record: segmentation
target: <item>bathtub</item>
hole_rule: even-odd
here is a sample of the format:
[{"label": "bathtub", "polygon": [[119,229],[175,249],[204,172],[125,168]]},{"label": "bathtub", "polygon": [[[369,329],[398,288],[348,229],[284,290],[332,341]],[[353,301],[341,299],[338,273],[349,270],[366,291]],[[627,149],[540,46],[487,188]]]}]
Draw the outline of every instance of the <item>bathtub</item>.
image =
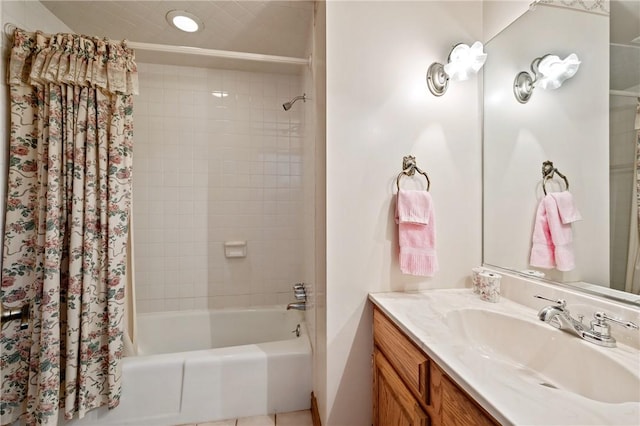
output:
[{"label": "bathtub", "polygon": [[71,425],[143,425],[156,426],[185,424],[308,409],[310,405],[312,366],[311,348],[302,311],[289,311],[280,306],[256,309],[230,309],[138,314],[138,356],[124,358],[121,403],[115,410],[108,410],[104,407],[90,412],[82,419],[65,423]]}]

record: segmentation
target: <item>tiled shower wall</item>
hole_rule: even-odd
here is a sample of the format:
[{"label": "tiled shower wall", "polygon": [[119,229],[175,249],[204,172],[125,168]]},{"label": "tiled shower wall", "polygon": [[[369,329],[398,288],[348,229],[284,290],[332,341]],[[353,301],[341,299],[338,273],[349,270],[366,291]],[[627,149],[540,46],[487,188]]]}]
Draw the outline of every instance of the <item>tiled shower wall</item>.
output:
[{"label": "tiled shower wall", "polygon": [[636,98],[623,96],[610,96],[610,183],[611,187],[610,196],[611,209],[610,222],[611,248],[611,288],[624,291],[628,256],[628,243],[631,215],[631,206],[634,177],[633,171],[635,151],[635,136],[634,123],[636,111]]},{"label": "tiled shower wall", "polygon": [[[138,312],[282,304],[292,301],[291,284],[301,280],[303,265],[303,212],[302,167],[304,148],[304,103],[298,102],[286,113],[281,104],[302,92],[302,77],[297,75],[271,74],[139,63],[140,94],[134,100],[134,234],[136,297]],[[224,241],[247,241],[247,258],[224,258]]]}]

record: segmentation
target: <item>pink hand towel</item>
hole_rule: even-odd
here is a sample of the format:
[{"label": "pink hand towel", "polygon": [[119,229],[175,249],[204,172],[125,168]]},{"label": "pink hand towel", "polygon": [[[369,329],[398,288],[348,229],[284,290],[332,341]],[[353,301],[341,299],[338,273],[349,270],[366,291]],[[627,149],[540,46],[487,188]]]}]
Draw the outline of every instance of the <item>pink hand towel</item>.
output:
[{"label": "pink hand towel", "polygon": [[575,258],[572,243],[572,229],[570,223],[566,224],[562,222],[559,209],[555,199],[553,195],[549,194],[543,198],[547,219],[552,241],[554,246],[554,256],[556,268],[561,271],[569,271],[575,268]]},{"label": "pink hand towel", "polygon": [[429,223],[429,216],[432,208],[431,207],[432,199],[430,193],[427,191],[405,190],[401,189],[398,192],[396,210],[396,223],[404,223],[427,224]]},{"label": "pink hand towel", "polygon": [[[561,271],[569,271],[575,268],[575,257],[572,244],[572,232],[571,223],[581,219],[580,214],[574,204],[572,196],[567,190],[562,193],[554,193],[546,195],[541,201],[537,209],[533,235],[530,262],[532,266],[550,269],[555,267]],[[560,203],[556,202],[559,198]]]},{"label": "pink hand towel", "polygon": [[551,269],[555,267],[554,253],[555,249],[552,240],[543,199],[539,204],[536,212],[532,240],[532,246],[530,256],[530,265],[536,267]]},{"label": "pink hand towel", "polygon": [[401,273],[424,276],[433,276],[439,269],[437,257],[435,250],[435,227],[434,210],[430,193],[426,191],[401,190],[398,193],[396,203],[396,223],[398,223],[400,252],[399,258]]},{"label": "pink hand towel", "polygon": [[577,209],[574,202],[572,194],[568,191],[549,193],[549,195],[555,200],[560,217],[563,224],[568,224],[582,219],[581,215]]}]

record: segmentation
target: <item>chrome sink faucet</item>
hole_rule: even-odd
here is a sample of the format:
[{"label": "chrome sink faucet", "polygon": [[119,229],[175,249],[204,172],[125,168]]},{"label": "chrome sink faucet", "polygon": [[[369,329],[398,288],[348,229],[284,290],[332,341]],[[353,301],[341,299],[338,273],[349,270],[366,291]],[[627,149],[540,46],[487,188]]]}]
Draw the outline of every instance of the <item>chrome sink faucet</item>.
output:
[{"label": "chrome sink faucet", "polygon": [[623,326],[629,329],[639,329],[638,325],[630,321],[624,321],[620,319],[609,316],[603,312],[595,312],[594,317],[590,324],[590,328],[586,330],[583,324],[583,315],[578,315],[578,320],[574,319],[566,307],[566,301],[562,299],[554,300],[536,294],[534,297],[556,303],[552,305],[544,307],[538,312],[539,319],[554,327],[567,332],[597,345],[607,347],[616,347],[616,340],[610,335],[610,327],[607,321],[613,322]]},{"label": "chrome sink faucet", "polygon": [[582,338],[582,334],[584,330],[584,325],[582,324],[583,316],[578,316],[578,320],[574,319],[566,307],[566,301],[562,299],[555,300],[546,298],[537,294],[534,297],[545,300],[550,301],[556,304],[544,307],[538,312],[538,318],[546,323],[554,327],[570,333]]}]

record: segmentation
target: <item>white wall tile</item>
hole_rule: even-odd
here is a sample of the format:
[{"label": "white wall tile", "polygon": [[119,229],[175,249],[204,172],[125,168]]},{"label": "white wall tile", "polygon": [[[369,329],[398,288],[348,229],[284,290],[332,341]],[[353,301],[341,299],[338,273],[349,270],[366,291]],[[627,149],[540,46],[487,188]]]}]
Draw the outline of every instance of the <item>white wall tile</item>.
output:
[{"label": "white wall tile", "polygon": [[[295,122],[305,121],[303,111],[297,105],[278,119],[280,107],[294,87],[300,87],[299,76],[203,69],[168,65],[139,64],[139,76],[143,94],[137,101],[143,106],[135,109],[136,122],[144,123],[140,132],[136,132],[134,215],[136,229],[137,285],[146,290],[137,293],[138,303],[145,311],[155,310],[198,309],[205,307],[245,306],[284,303],[293,282],[301,280],[299,267],[303,262],[302,250],[278,250],[291,240],[300,242],[303,237],[302,220],[291,220],[302,215],[302,191],[289,191],[292,186],[300,187],[300,144],[288,117],[295,114]],[[241,262],[224,258],[223,244],[225,240],[248,240],[248,257]],[[263,123],[279,121],[283,124],[271,134]],[[229,95],[220,99],[211,95],[214,90],[226,90]],[[279,210],[275,200],[286,200]],[[274,188],[266,194],[264,188]]]}]

